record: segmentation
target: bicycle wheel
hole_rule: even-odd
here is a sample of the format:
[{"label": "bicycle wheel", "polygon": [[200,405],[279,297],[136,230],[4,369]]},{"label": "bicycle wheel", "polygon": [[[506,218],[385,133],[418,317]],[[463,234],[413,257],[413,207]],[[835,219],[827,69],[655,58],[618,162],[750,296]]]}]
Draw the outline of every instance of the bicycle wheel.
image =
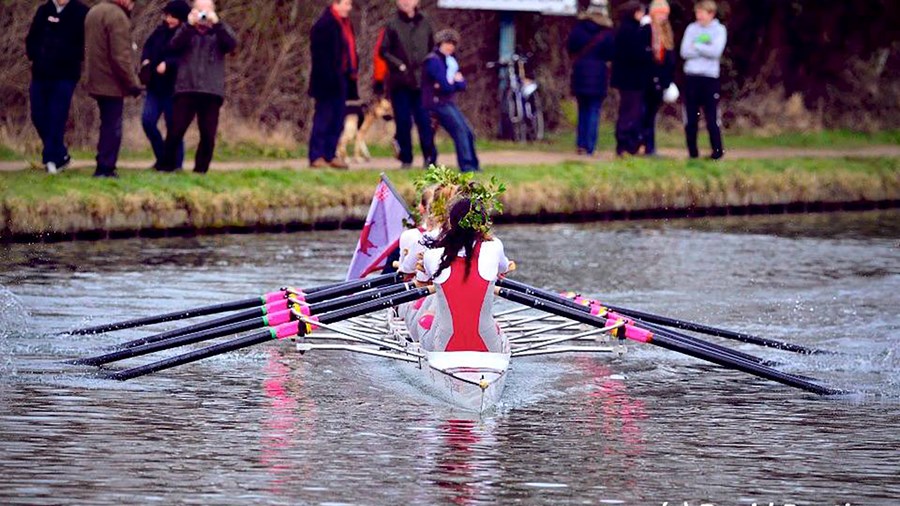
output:
[{"label": "bicycle wheel", "polygon": [[544,140],[545,134],[545,125],[544,116],[540,96],[535,90],[525,101],[523,120],[523,124],[526,140],[531,142]]}]

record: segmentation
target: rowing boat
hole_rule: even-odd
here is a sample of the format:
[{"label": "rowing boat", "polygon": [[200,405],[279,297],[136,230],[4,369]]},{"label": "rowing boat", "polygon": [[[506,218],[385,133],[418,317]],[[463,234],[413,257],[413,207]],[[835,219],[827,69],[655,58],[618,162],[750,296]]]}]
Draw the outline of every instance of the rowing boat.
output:
[{"label": "rowing boat", "polygon": [[603,329],[589,328],[564,319],[544,314],[526,313],[526,308],[517,308],[494,316],[510,343],[510,352],[498,353],[471,351],[444,352],[424,350],[412,339],[403,319],[392,309],[381,315],[369,315],[350,319],[340,324],[326,326],[325,331],[296,339],[296,349],[300,352],[338,350],[382,357],[405,363],[400,368],[403,375],[413,379],[422,390],[440,401],[464,410],[481,413],[495,409],[501,401],[514,357],[525,357],[563,353],[610,353],[621,355],[626,349],[620,342],[613,342],[608,333],[613,327]]}]

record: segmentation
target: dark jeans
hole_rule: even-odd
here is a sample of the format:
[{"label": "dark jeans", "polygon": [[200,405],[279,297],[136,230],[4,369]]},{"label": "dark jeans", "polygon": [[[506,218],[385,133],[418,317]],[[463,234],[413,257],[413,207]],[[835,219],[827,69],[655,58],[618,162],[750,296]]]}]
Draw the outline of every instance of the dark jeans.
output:
[{"label": "dark jeans", "polygon": [[200,139],[195,158],[194,172],[207,173],[213,156],[220,109],[224,99],[220,96],[206,93],[182,93],[174,95],[173,104],[173,112],[172,129],[168,131],[164,145],[164,151],[159,170],[166,171],[172,171],[178,167],[177,156],[187,130],[196,116]]},{"label": "dark jeans", "polygon": [[578,107],[578,113],[577,136],[576,144],[578,148],[582,149],[589,154],[593,154],[596,147],[598,134],[600,115],[600,111],[605,97],[601,96],[584,96],[580,95],[576,96]]},{"label": "dark jeans", "polygon": [[[158,122],[161,116],[164,116],[166,128],[167,132],[172,130],[173,110],[173,97],[169,95],[160,95],[148,91],[145,100],[142,113],[142,127],[150,143],[156,159],[155,168],[158,168],[164,155],[164,139],[158,128]],[[176,154],[175,166],[179,168],[182,167],[184,155],[184,143],[182,142]]]},{"label": "dark jeans", "polygon": [[60,165],[68,156],[68,151],[64,141],[64,136],[72,98],[76,85],[76,81],[68,80],[33,80],[30,86],[31,115],[33,123],[43,143],[42,160],[44,164],[51,162]]},{"label": "dark jeans", "polygon": [[620,90],[620,102],[616,127],[616,151],[617,155],[621,155],[625,153],[636,154],[642,143],[642,120],[644,91]]},{"label": "dark jeans", "polygon": [[420,90],[397,89],[391,92],[391,99],[396,125],[396,131],[395,138],[399,147],[399,158],[401,162],[407,164],[413,162],[413,153],[411,132],[413,121],[415,122],[419,135],[420,144],[425,162],[425,166],[436,163],[437,153],[434,143],[434,137],[428,112],[422,104],[422,94]]},{"label": "dark jeans", "polygon": [[655,132],[656,118],[659,110],[662,104],[662,92],[652,88],[645,93],[644,98],[644,108],[642,118],[642,138],[645,149],[645,154],[650,155],[655,154]]},{"label": "dark jeans", "polygon": [[335,159],[337,147],[343,129],[346,112],[346,98],[341,96],[325,99],[316,99],[313,121],[309,144],[309,159],[312,163],[320,158],[330,162]]},{"label": "dark jeans", "polygon": [[431,111],[436,117],[439,123],[454,140],[459,168],[463,172],[480,171],[479,161],[475,151],[475,138],[472,129],[461,112],[454,103],[445,103],[433,107]]},{"label": "dark jeans", "polygon": [[123,128],[123,120],[124,98],[120,97],[103,97],[94,97],[98,104],[100,115],[100,130],[96,158],[97,166],[95,175],[106,175],[115,173],[117,162],[122,140]]},{"label": "dark jeans", "polygon": [[702,108],[708,130],[713,156],[721,156],[723,152],[723,145],[718,107],[721,89],[719,79],[700,76],[686,76],[684,102],[684,119],[686,139],[689,154],[693,159],[699,156],[697,141],[700,112]]}]

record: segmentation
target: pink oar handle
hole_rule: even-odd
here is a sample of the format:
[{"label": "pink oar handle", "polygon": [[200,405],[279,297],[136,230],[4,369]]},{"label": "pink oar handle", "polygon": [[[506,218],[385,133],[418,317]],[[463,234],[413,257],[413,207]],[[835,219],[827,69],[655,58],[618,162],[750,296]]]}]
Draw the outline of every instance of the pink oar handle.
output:
[{"label": "pink oar handle", "polygon": [[265,314],[271,314],[275,312],[286,310],[288,307],[288,300],[284,298],[273,302],[266,303],[265,308]]},{"label": "pink oar handle", "polygon": [[277,326],[291,321],[292,317],[292,310],[287,310],[278,311],[270,314],[265,317],[265,321],[268,326]]},{"label": "pink oar handle", "polygon": [[[318,328],[316,325],[307,323],[300,321],[292,321],[287,323],[282,324],[275,327],[275,336],[278,340],[296,336],[299,333],[300,325],[306,325],[305,334],[309,333]],[[314,322],[318,321],[317,316],[311,316],[306,319]]]},{"label": "pink oar handle", "polygon": [[653,337],[653,333],[647,330],[635,327],[632,319],[614,312],[607,312],[607,326],[613,325],[619,322],[625,322],[625,337],[632,340],[643,343],[650,343]]},{"label": "pink oar handle", "polygon": [[278,290],[280,291],[271,292],[264,295],[264,299],[268,305],[270,303],[276,302],[280,300],[286,299],[287,295],[286,290]]}]

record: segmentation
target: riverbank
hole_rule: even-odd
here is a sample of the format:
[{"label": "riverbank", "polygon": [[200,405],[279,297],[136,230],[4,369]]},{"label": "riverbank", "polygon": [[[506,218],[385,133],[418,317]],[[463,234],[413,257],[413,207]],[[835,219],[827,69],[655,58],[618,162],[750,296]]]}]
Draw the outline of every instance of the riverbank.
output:
[{"label": "riverbank", "polygon": [[[124,170],[118,180],[94,179],[86,169],[68,171],[54,178],[37,171],[0,172],[0,239],[7,241],[35,241],[273,230],[293,230],[360,226],[365,218],[379,171],[291,170],[250,169],[218,172],[200,176],[189,173],[164,174]],[[900,157],[877,157],[873,158],[785,159],[706,161],[628,159],[611,162],[567,162],[552,166],[487,167],[485,176],[495,175],[507,183],[505,221],[554,221],[763,212],[894,207],[900,204]],[[391,171],[390,178],[407,199],[413,198],[413,182],[419,171]]]}]

